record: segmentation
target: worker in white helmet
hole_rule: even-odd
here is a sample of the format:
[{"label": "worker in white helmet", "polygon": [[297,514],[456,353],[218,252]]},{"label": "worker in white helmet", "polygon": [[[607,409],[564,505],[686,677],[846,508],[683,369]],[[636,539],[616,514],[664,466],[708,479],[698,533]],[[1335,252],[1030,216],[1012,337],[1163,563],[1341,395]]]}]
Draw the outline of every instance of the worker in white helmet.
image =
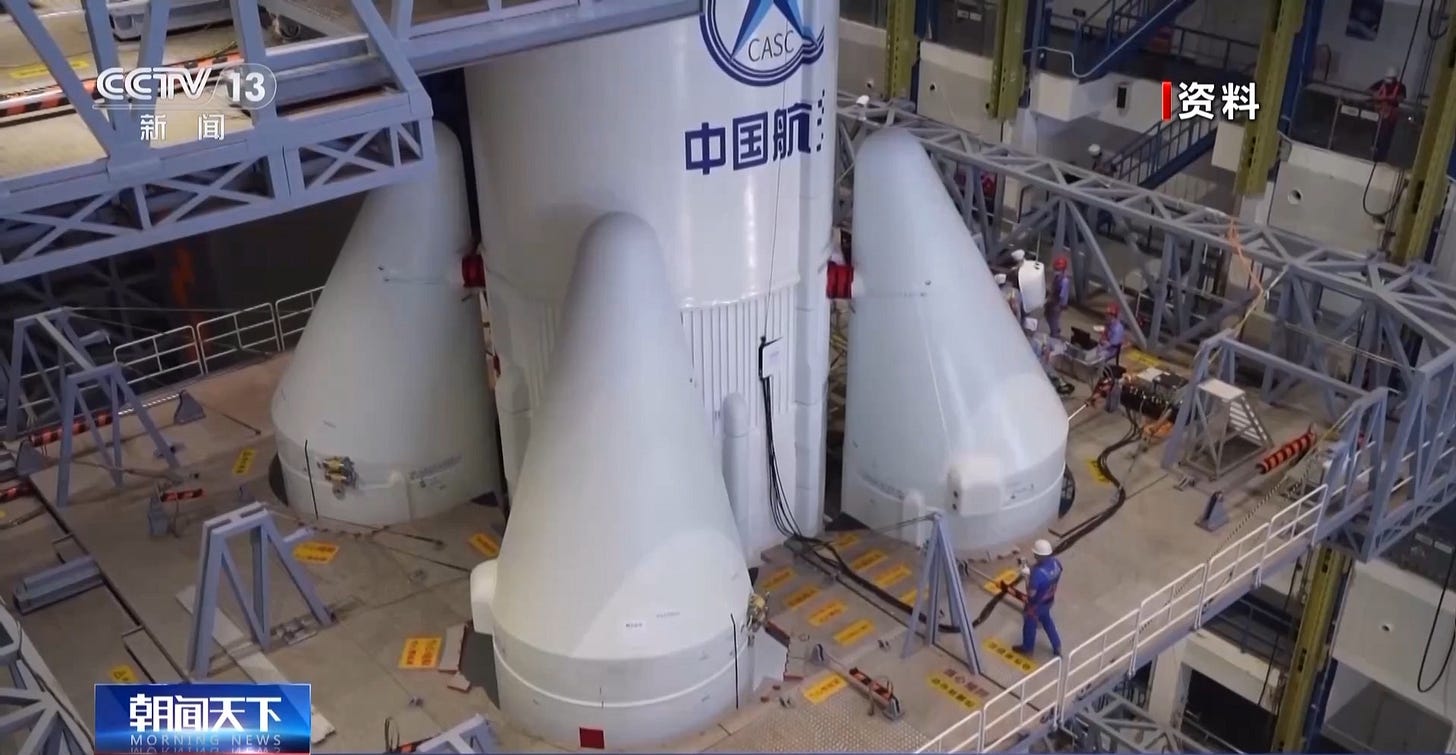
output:
[{"label": "worker in white helmet", "polygon": [[1061,642],[1051,615],[1057,587],[1062,574],[1062,566],[1055,556],[1051,542],[1039,538],[1033,545],[1034,564],[1028,566],[1023,563],[1021,573],[1027,584],[1026,602],[1024,607],[1022,641],[1014,650],[1022,655],[1030,657],[1034,651],[1038,623],[1045,630],[1055,655],[1061,656]]},{"label": "worker in white helmet", "polygon": [[1099,144],[1093,144],[1088,147],[1089,165],[1092,171],[1103,173],[1102,150]]}]

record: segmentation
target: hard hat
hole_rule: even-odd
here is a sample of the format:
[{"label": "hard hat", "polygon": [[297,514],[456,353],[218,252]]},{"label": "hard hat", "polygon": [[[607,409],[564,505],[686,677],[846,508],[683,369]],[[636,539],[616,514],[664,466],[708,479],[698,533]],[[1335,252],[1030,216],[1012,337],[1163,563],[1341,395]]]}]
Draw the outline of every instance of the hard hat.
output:
[{"label": "hard hat", "polygon": [[1119,314],[1120,310],[1117,302],[1111,302],[1107,305],[1106,314],[1115,316]]},{"label": "hard hat", "polygon": [[1101,147],[1097,144],[1093,144],[1088,147],[1088,154],[1094,157],[1100,156],[1101,152]]},{"label": "hard hat", "polygon": [[1037,556],[1044,557],[1053,555],[1053,549],[1051,543],[1045,539],[1039,539],[1034,542],[1032,549],[1033,554]]},{"label": "hard hat", "polygon": [[1057,271],[1062,271],[1066,270],[1069,264],[1068,259],[1064,256],[1058,256],[1053,262],[1053,269]]},{"label": "hard hat", "polygon": [[1011,252],[1011,257],[1018,263],[1023,261],[1025,257],[1025,251],[1022,249],[1016,249]]},{"label": "hard hat", "polygon": [[1398,77],[1397,70],[1393,67],[1388,67],[1385,72],[1385,79],[1394,79]]},{"label": "hard hat", "polygon": [[1006,284],[1007,277],[1005,274],[997,273],[994,277],[995,282],[998,286]]}]

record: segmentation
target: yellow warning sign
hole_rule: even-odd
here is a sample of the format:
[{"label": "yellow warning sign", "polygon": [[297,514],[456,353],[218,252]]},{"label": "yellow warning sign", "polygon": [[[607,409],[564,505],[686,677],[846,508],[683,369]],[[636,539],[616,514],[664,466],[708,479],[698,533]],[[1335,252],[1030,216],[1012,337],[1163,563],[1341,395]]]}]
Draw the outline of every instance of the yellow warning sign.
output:
[{"label": "yellow warning sign", "polygon": [[809,618],[809,623],[813,626],[821,626],[843,614],[847,607],[844,602],[836,600],[818,609],[811,614]]},{"label": "yellow warning sign", "polygon": [[862,619],[851,624],[834,635],[836,642],[841,645],[850,645],[868,636],[874,629],[874,625],[870,620]]},{"label": "yellow warning sign", "polygon": [[[49,69],[43,64],[28,65],[16,67],[10,70],[9,74],[11,78],[20,80],[50,76]],[[87,57],[75,57],[67,61],[71,68],[78,71],[86,69],[90,62]]]},{"label": "yellow warning sign", "polygon": [[402,669],[432,669],[437,666],[443,641],[442,637],[411,637],[406,640],[400,656],[398,666]]},{"label": "yellow warning sign", "polygon": [[909,605],[914,605],[918,596],[918,588],[913,588],[899,596],[900,601]]},{"label": "yellow warning sign", "polygon": [[1036,663],[995,638],[988,638],[983,644],[985,649],[998,656],[1014,667],[1028,673],[1038,668]]},{"label": "yellow warning sign", "polygon": [[760,585],[760,590],[765,592],[773,590],[781,586],[790,580],[794,576],[794,572],[792,568],[786,567],[768,576]]},{"label": "yellow warning sign", "polygon": [[939,673],[933,673],[926,678],[931,686],[968,710],[975,710],[980,706],[981,700],[962,689],[951,680]]},{"label": "yellow warning sign", "polygon": [[485,533],[478,532],[469,537],[469,542],[475,549],[488,558],[494,558],[498,556],[500,551],[500,546],[498,541],[493,537]]},{"label": "yellow warning sign", "polygon": [[241,451],[237,457],[233,466],[233,474],[236,476],[243,476],[248,474],[251,470],[256,454],[256,450],[252,448],[246,448]]},{"label": "yellow warning sign", "polygon": [[843,678],[834,672],[828,672],[823,678],[803,688],[803,696],[812,703],[817,704],[822,702],[834,694],[845,688],[847,684]]},{"label": "yellow warning sign", "polygon": [[293,553],[295,559],[303,563],[328,564],[333,560],[339,550],[339,546],[331,543],[315,541],[305,541],[295,546]]},{"label": "yellow warning sign", "polygon": [[126,665],[119,665],[109,669],[108,676],[113,682],[120,683],[136,683],[138,680],[134,672],[130,666]]},{"label": "yellow warning sign", "polygon": [[851,567],[854,571],[859,572],[869,569],[879,564],[885,560],[887,556],[883,551],[877,550],[872,550],[851,561]]},{"label": "yellow warning sign", "polygon": [[913,570],[907,565],[902,563],[896,565],[885,571],[874,579],[874,584],[881,589],[887,589],[898,583],[913,573]]},{"label": "yellow warning sign", "polygon": [[811,599],[819,592],[818,588],[813,586],[806,586],[788,597],[785,602],[788,609],[794,609]]},{"label": "yellow warning sign", "polygon": [[1095,480],[1102,483],[1110,483],[1111,481],[1103,472],[1096,459],[1089,459],[1087,463],[1090,473]]},{"label": "yellow warning sign", "polygon": [[994,595],[1000,592],[1000,585],[1005,584],[1009,585],[1014,583],[1020,574],[1017,568],[1009,568],[999,573],[993,580],[989,580],[981,585],[985,591]]},{"label": "yellow warning sign", "polygon": [[860,541],[860,536],[857,532],[849,531],[840,534],[831,540],[831,544],[837,549],[841,549],[848,548],[856,544]]}]

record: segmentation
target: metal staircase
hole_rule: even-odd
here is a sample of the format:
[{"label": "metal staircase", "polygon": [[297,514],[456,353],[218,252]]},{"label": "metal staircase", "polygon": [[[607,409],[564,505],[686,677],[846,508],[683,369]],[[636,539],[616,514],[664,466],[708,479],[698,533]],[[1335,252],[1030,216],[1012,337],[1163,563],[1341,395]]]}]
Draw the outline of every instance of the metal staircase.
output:
[{"label": "metal staircase", "polygon": [[1103,4],[1078,21],[1073,31],[1074,77],[1083,82],[1098,79],[1110,72],[1118,62],[1142,51],[1144,45],[1158,35],[1164,27],[1172,26],[1180,14],[1198,0],[1106,0]]},{"label": "metal staircase", "polygon": [[1191,393],[1190,422],[1198,429],[1188,447],[1183,461],[1215,481],[1230,470],[1267,451],[1274,443],[1244,390],[1217,378],[1207,378]]},{"label": "metal staircase", "polygon": [[1210,151],[1216,142],[1217,123],[1211,119],[1195,118],[1184,120],[1176,119],[1166,121],[1159,121],[1107,161],[1110,174],[1115,179],[1150,189],[1157,188],[1178,174]]}]

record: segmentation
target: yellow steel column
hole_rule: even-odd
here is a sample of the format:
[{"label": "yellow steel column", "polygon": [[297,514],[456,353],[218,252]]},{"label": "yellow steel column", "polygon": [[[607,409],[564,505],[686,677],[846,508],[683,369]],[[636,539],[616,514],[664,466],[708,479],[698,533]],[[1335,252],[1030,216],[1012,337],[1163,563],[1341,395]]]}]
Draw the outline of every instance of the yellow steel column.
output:
[{"label": "yellow steel column", "polygon": [[1396,225],[1396,239],[1391,256],[1396,262],[1407,263],[1420,259],[1424,256],[1434,224],[1445,201],[1449,164],[1456,133],[1456,98],[1452,98],[1453,72],[1456,68],[1456,34],[1447,34],[1442,54],[1435,62],[1439,66],[1436,87],[1430,100],[1409,182],[1402,198]]},{"label": "yellow steel column", "polygon": [[1025,43],[1027,12],[1027,0],[1002,0],[996,8],[997,22],[992,77],[990,84],[988,109],[990,117],[1004,121],[1013,118],[1018,111],[1025,78]]},{"label": "yellow steel column", "polygon": [[1258,116],[1245,123],[1241,157],[1235,185],[1236,190],[1245,196],[1258,195],[1264,191],[1268,175],[1278,157],[1279,137],[1278,124],[1289,66],[1296,37],[1303,23],[1305,0],[1270,0],[1265,28],[1262,37],[1254,81],[1256,100],[1259,105]]},{"label": "yellow steel column", "polygon": [[888,99],[907,99],[913,97],[911,90],[914,67],[919,57],[919,42],[915,33],[915,22],[916,0],[889,0],[887,14],[885,60],[886,67],[885,80],[885,93]]},{"label": "yellow steel column", "polygon": [[1329,660],[1332,624],[1335,620],[1340,602],[1343,579],[1351,565],[1351,558],[1344,553],[1322,545],[1312,560],[1311,567],[1306,570],[1304,586],[1305,600],[1290,667],[1284,676],[1275,725],[1271,752],[1304,752],[1306,723],[1319,674]]}]

